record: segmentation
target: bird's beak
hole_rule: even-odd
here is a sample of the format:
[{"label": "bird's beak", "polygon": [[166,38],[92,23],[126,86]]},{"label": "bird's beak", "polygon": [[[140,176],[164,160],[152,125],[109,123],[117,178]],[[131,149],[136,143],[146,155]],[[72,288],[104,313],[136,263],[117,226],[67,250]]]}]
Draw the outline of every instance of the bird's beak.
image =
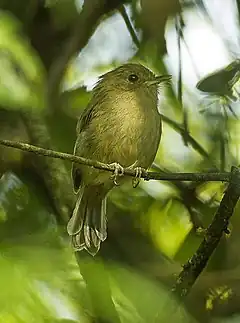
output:
[{"label": "bird's beak", "polygon": [[171,75],[163,75],[159,76],[156,76],[155,79],[146,81],[146,83],[148,86],[155,85],[162,83],[166,83],[164,82],[169,83],[171,81],[172,77]]}]

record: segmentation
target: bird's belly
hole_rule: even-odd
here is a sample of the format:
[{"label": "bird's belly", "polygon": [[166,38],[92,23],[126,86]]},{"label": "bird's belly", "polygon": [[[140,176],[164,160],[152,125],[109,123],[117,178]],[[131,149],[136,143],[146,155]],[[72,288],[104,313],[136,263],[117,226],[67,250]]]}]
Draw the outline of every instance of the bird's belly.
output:
[{"label": "bird's belly", "polygon": [[160,122],[155,125],[157,126],[140,124],[138,119],[138,123],[134,126],[134,121],[128,128],[125,124],[125,127],[120,127],[113,137],[112,130],[109,134],[105,133],[105,145],[104,162],[110,163],[117,162],[124,167],[132,166],[135,162],[135,166],[140,166],[144,168],[148,168],[152,163],[155,157],[158,147],[160,136]]}]

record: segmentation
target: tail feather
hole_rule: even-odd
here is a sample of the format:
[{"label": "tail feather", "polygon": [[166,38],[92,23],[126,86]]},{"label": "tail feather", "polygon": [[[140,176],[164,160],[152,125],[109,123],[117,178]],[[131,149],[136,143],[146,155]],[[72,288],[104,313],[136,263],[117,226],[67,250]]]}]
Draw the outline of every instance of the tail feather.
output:
[{"label": "tail feather", "polygon": [[79,250],[86,249],[90,254],[95,255],[98,251],[100,247],[100,243],[105,240],[107,236],[106,215],[106,198],[99,194],[93,189],[88,188],[87,190],[84,188],[80,188],[77,201],[74,209],[73,214],[68,224],[67,229],[68,233],[72,238],[72,244],[75,250]]}]

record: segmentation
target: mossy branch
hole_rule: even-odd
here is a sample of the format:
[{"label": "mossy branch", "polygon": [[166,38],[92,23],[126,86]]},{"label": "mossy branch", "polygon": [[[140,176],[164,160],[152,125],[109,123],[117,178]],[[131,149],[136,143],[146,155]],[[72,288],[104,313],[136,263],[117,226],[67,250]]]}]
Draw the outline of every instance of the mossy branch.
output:
[{"label": "mossy branch", "polygon": [[172,291],[181,297],[186,296],[190,292],[191,288],[195,282],[206,266],[210,258],[217,247],[222,236],[227,230],[228,224],[230,219],[232,215],[236,204],[240,196],[240,169],[236,167],[232,167],[231,175],[231,179],[228,188],[227,188],[212,222],[206,231],[205,237],[197,250],[193,256],[187,261],[178,277],[175,285]]}]

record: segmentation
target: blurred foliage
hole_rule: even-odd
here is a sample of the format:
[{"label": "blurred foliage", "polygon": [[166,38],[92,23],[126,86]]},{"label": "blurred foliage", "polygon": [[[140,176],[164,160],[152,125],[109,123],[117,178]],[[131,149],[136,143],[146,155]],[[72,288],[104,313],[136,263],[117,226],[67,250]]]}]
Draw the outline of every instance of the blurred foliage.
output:
[{"label": "blurred foliage", "polygon": [[22,37],[21,34],[19,23],[14,17],[2,11],[0,14],[0,98],[1,104],[10,108],[21,108],[28,109],[32,108],[41,109],[46,107],[45,94],[45,85],[44,70],[39,57],[29,45],[27,40]]},{"label": "blurred foliage", "polygon": [[[68,236],[59,210],[63,209],[70,215],[73,206],[64,204],[65,192],[55,188],[61,185],[66,189],[70,176],[70,163],[62,162],[62,170],[55,165],[55,171],[61,178],[60,182],[49,169],[50,162],[24,152],[0,146],[0,321],[5,323],[52,322],[109,322],[199,322],[239,322],[240,312],[240,255],[238,247],[240,242],[240,203],[236,208],[230,227],[231,234],[224,236],[208,265],[194,286],[188,298],[181,303],[171,295],[171,288],[182,265],[196,250],[203,238],[197,231],[199,226],[208,227],[218,207],[226,187],[225,183],[144,182],[135,190],[129,185],[114,189],[109,196],[108,207],[109,221],[108,238],[103,244],[97,257],[93,258],[83,252],[75,255],[71,249]],[[214,15],[209,12],[210,1],[144,0],[122,1],[121,11],[108,12],[119,0],[99,0],[97,6],[91,5],[97,2],[85,0],[86,8],[82,9],[83,1],[71,0],[0,0],[0,126],[1,138],[41,144],[46,143],[46,147],[72,153],[74,144],[76,120],[88,103],[91,96],[90,91],[98,76],[128,60],[137,61],[147,65],[157,73],[170,72],[174,74],[172,88],[161,89],[159,97],[161,113],[167,118],[163,125],[163,135],[153,170],[169,172],[229,171],[230,166],[240,164],[239,109],[239,62],[237,57],[232,57],[231,39],[226,43],[223,33],[218,32],[232,61],[205,75],[200,79],[196,71],[198,91],[192,88],[184,77],[184,65],[179,54],[185,48],[194,63],[186,36],[191,17],[201,16],[212,28],[216,28],[217,9]],[[81,17],[87,17],[87,9],[94,13],[104,2],[106,13],[90,31],[88,42],[77,58],[78,52],[65,67],[66,73],[62,82],[64,90],[56,100],[60,104],[55,110],[48,104],[49,78],[56,65],[61,62],[66,50],[79,40],[73,37],[86,33],[84,26],[76,33],[76,26]],[[232,7],[231,15],[240,17],[238,0]],[[169,52],[172,39],[180,46]],[[131,37],[134,32],[139,41],[139,48]],[[175,59],[173,72],[169,60],[173,55]],[[180,15],[183,23],[176,28]],[[203,101],[200,91],[207,95]],[[42,128],[37,124],[37,120],[41,120]],[[70,191],[73,205],[75,197]],[[126,19],[126,14],[130,19],[130,25]],[[63,202],[57,209],[55,204]]]},{"label": "blurred foliage", "polygon": [[72,23],[72,22],[76,20],[78,16],[78,8],[77,4],[75,0],[61,0],[53,1],[49,0],[51,1],[46,1],[46,8],[48,8],[52,17],[55,27],[60,30],[63,30],[69,27]]}]

